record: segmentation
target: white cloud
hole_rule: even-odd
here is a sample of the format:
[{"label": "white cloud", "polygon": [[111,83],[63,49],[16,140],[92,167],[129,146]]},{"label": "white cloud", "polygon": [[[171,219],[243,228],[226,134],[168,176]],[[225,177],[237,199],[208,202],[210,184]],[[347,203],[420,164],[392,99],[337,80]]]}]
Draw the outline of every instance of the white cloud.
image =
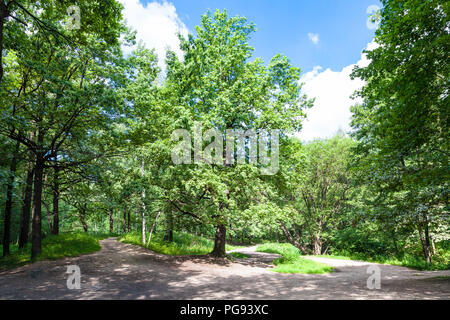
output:
[{"label": "white cloud", "polygon": [[311,41],[315,44],[317,45],[319,42],[319,34],[309,33],[308,32],[308,36]]},{"label": "white cloud", "polygon": [[[138,42],[142,41],[147,48],[154,48],[159,58],[159,64],[162,68],[164,64],[165,54],[168,47],[180,56],[182,54],[179,48],[179,41],[177,35],[179,33],[186,37],[188,33],[188,29],[178,16],[174,5],[166,1],[162,2],[150,2],[144,5],[138,0],[119,0],[124,6],[123,15],[127,22],[128,26],[137,31],[136,37]],[[133,48],[124,48],[125,53],[131,52]]]},{"label": "white cloud", "polygon": [[[370,63],[365,54],[362,54],[360,60],[355,64],[350,65],[344,68],[340,71],[333,71],[329,68],[322,71],[322,67],[317,66],[311,71],[305,74],[300,81],[304,82],[303,91],[311,98],[316,97],[314,106],[306,111],[307,117],[304,121],[302,130],[297,136],[303,141],[310,141],[316,138],[328,138],[333,136],[339,129],[347,133],[350,129],[350,122],[351,116],[350,107],[360,101],[349,98],[355,91],[363,86],[364,82],[359,79],[351,80],[350,75],[355,65],[365,67]],[[368,44],[367,49],[372,50],[378,46],[375,42]]]}]

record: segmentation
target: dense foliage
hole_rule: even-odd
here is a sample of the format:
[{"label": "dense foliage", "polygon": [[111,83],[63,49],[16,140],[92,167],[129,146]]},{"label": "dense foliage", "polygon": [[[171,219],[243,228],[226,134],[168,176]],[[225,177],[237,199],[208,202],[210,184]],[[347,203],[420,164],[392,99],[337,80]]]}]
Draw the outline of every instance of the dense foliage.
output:
[{"label": "dense foliage", "polygon": [[[277,263],[280,272],[309,267],[299,254],[337,254],[378,261],[389,261],[424,268],[448,268],[450,229],[448,210],[449,152],[448,102],[449,74],[449,2],[434,0],[384,0],[380,26],[374,38],[379,47],[367,53],[371,62],[366,68],[355,68],[353,74],[367,83],[357,95],[364,101],[353,108],[352,137],[340,133],[333,138],[303,143],[293,136],[301,129],[305,109],[313,107],[314,101],[303,94],[299,68],[293,66],[287,57],[276,55],[268,63],[254,57],[249,41],[256,27],[241,16],[230,17],[226,11],[204,14],[194,36],[180,37],[182,57],[168,51],[164,71],[159,68],[155,51],[140,44],[127,56],[122,47],[135,44],[134,33],[126,27],[121,15],[122,5],[116,1],[76,0],[83,13],[80,29],[67,28],[67,4],[63,1],[30,1],[0,0],[0,147],[0,186],[2,254],[23,257],[31,252],[31,259],[65,256],[48,252],[53,241],[72,241],[77,248],[80,235],[56,237],[59,233],[74,232],[120,234],[123,241],[140,245],[167,254],[207,254],[224,258],[227,243],[243,244],[264,241],[290,242],[285,245],[266,245],[266,250],[275,250],[283,256]],[[243,148],[219,149],[210,146],[228,138],[229,130],[259,134],[258,143],[273,157],[278,146],[262,133],[276,129],[279,136],[279,155],[276,171],[267,172],[266,163],[252,162],[261,152],[253,153],[250,136],[243,136]],[[179,163],[173,162],[173,152],[181,144],[173,135],[181,128],[204,139],[184,144],[193,150]],[[228,162],[224,156],[229,153],[235,156],[245,154],[240,161]],[[330,271],[322,266],[316,272]],[[92,242],[86,248],[95,249]]]}]

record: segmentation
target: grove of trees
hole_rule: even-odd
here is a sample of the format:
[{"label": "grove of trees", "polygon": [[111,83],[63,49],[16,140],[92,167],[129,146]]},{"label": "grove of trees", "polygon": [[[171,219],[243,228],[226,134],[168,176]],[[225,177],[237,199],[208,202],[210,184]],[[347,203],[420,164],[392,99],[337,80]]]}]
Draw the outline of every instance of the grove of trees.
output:
[{"label": "grove of trees", "polygon": [[[167,51],[164,70],[160,69],[155,51],[135,42],[135,33],[126,26],[121,13],[122,5],[115,0],[74,0],[82,14],[79,28],[69,28],[68,3],[57,0],[0,0],[0,204],[3,256],[9,255],[13,243],[24,249],[30,241],[32,260],[40,254],[43,237],[76,230],[117,234],[139,232],[143,244],[148,245],[153,232],[165,232],[167,241],[172,241],[174,231],[185,231],[214,239],[213,256],[224,258],[226,241],[243,243],[260,240],[289,242],[306,254],[362,254],[372,256],[409,256],[423,260],[429,265],[448,256],[450,235],[449,202],[449,55],[449,2],[441,0],[383,0],[380,25],[376,33],[377,49],[367,52],[370,63],[367,67],[354,69],[352,76],[365,80],[365,86],[356,94],[363,102],[352,107],[352,131],[350,135],[339,133],[333,138],[303,143],[294,135],[301,130],[306,108],[314,107],[314,99],[303,94],[299,70],[286,56],[276,55],[269,62],[254,57],[249,41],[256,27],[241,16],[232,17],[225,11],[207,12],[202,18],[195,35],[179,36],[182,56]],[[265,130],[279,130],[279,169],[274,175],[261,175],[262,164],[250,163],[250,140],[245,140],[246,161],[226,162],[221,152],[214,150],[215,161],[174,164],[171,154],[178,141],[172,138],[176,129],[199,130],[206,143],[191,147],[205,149],[210,142],[225,139],[228,130],[261,132]],[[136,49],[126,56],[122,48],[134,45]],[[273,143],[266,143],[270,153],[275,152]]]}]

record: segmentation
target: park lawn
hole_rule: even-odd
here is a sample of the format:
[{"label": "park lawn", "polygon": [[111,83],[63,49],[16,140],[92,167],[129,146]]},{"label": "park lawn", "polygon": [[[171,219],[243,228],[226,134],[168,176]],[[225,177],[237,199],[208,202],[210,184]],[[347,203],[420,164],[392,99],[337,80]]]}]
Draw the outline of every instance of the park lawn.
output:
[{"label": "park lawn", "polygon": [[[362,261],[382,264],[400,266],[406,267],[418,270],[446,270],[450,269],[450,250],[446,247],[444,248],[438,248],[439,254],[434,256],[433,257],[431,266],[427,266],[425,260],[415,256],[405,254],[403,257],[399,258],[391,256],[368,256],[364,254],[350,253],[343,252],[338,255],[311,255],[308,257],[320,257],[333,259]],[[294,257],[298,254],[301,255],[299,250],[289,243],[267,243],[258,247],[257,251],[263,252],[276,253],[290,257]]]},{"label": "park lawn", "polygon": [[275,264],[275,268],[271,269],[272,271],[282,273],[292,273],[315,274],[320,274],[332,272],[334,268],[325,264],[320,263],[306,259],[302,258],[301,254],[299,249],[290,244],[286,243],[265,243],[265,244],[258,246],[256,250],[257,252],[276,253],[281,255],[281,258],[276,259],[272,262]]},{"label": "park lawn", "polygon": [[[147,248],[155,252],[167,255],[205,255],[210,253],[214,247],[214,241],[187,233],[183,232],[173,232],[173,242],[168,242],[163,240],[164,236],[164,233],[153,233],[149,247],[142,245],[142,237],[140,233],[134,232],[123,235],[119,237],[119,241],[126,243],[137,245]],[[227,251],[236,249],[241,247],[226,244],[226,249]]]},{"label": "park lawn", "polygon": [[[37,257],[37,261],[44,260],[51,260],[60,259],[66,257],[72,257],[95,252],[101,249],[99,242],[99,240],[107,237],[107,235],[102,234],[70,233],[63,233],[59,235],[52,235],[45,237],[42,241],[42,253]],[[17,245],[11,245],[10,249],[11,253],[9,256],[0,258],[0,270],[10,269],[31,263],[30,255],[31,245],[29,242],[26,247],[27,248],[19,249]],[[3,255],[2,248],[0,249],[0,254]]]}]

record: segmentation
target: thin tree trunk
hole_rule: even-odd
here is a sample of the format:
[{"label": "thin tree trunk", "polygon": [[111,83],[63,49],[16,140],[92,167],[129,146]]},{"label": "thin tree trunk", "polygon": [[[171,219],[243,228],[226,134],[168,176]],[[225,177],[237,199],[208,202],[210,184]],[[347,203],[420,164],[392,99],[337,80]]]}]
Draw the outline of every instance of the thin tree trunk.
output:
[{"label": "thin tree trunk", "polygon": [[173,242],[173,215],[171,211],[168,215],[167,227],[164,238],[164,241]]},{"label": "thin tree trunk", "polygon": [[313,237],[313,241],[314,255],[321,255],[322,251],[322,241],[318,235],[314,235]]},{"label": "thin tree trunk", "polygon": [[158,213],[153,224],[151,229],[149,235],[148,241],[146,246],[148,247],[150,244],[152,236],[152,234],[157,223],[157,221],[160,215],[160,212],[158,212]]},{"label": "thin tree trunk", "polygon": [[28,167],[24,196],[24,200],[23,204],[21,217],[20,221],[19,244],[18,242],[19,248],[23,248],[27,245],[28,240],[30,225],[31,209],[32,193],[32,189],[34,173],[34,167],[32,161],[30,160]]},{"label": "thin tree trunk", "polygon": [[17,141],[13,156],[11,160],[10,167],[10,175],[7,187],[6,198],[5,210],[4,217],[4,223],[3,246],[3,256],[6,256],[10,254],[11,221],[11,217],[13,200],[13,192],[15,177],[17,166],[17,157],[20,145]]},{"label": "thin tree trunk", "polygon": [[[145,215],[146,211],[145,200],[145,187],[143,187],[142,192],[142,242],[145,247],[146,241],[145,242],[146,237],[146,224]],[[141,174],[143,178],[145,173],[144,169],[145,165],[145,161],[143,160],[142,159]]]},{"label": "thin tree trunk", "polygon": [[214,248],[212,252],[211,253],[212,256],[222,258],[226,256],[226,228],[224,224],[220,223],[217,225],[215,237]]},{"label": "thin tree trunk", "polygon": [[[429,243],[428,226],[426,226],[426,231],[423,230],[419,223],[418,229],[419,235],[421,241],[424,257],[428,266],[429,265],[431,264],[431,252]],[[428,236],[428,240],[427,242],[427,238]]]},{"label": "thin tree trunk", "polygon": [[111,235],[114,231],[114,227],[113,222],[114,224],[113,213],[114,213],[113,208],[110,208],[109,217],[109,231]]},{"label": "thin tree trunk", "polygon": [[53,192],[53,227],[51,231],[52,235],[58,235],[59,233],[59,173],[59,169],[55,167],[54,171]]},{"label": "thin tree trunk", "polygon": [[295,239],[284,224],[281,222],[279,222],[281,228],[285,236],[290,243],[299,249],[300,249],[303,254],[308,254],[308,250],[305,247],[300,241],[302,239]]},{"label": "thin tree trunk", "polygon": [[434,257],[436,254],[436,248],[434,240],[431,236],[430,234],[430,238],[432,246],[432,251]]},{"label": "thin tree trunk", "polygon": [[[31,260],[35,260],[42,249],[41,245],[42,239],[42,200],[42,195],[44,163],[44,154],[41,152],[37,152],[36,157],[35,167],[34,188],[33,202],[32,223],[32,239]],[[40,132],[38,135],[38,144],[42,146],[43,137]]]},{"label": "thin tree trunk", "polygon": [[429,231],[428,217],[424,214],[425,225],[424,226],[425,239],[424,240],[425,246],[424,248],[426,261],[427,265],[430,265],[431,263],[431,247]]},{"label": "thin tree trunk", "polygon": [[128,209],[128,213],[127,216],[128,214],[127,221],[127,225],[128,223],[127,228],[128,232],[131,232],[131,211],[132,210]]},{"label": "thin tree trunk", "polygon": [[82,209],[80,213],[80,219],[84,232],[88,232],[88,226],[85,219],[86,215],[86,209],[87,205],[85,204],[84,204]]},{"label": "thin tree trunk", "polygon": [[126,218],[127,220],[127,214],[126,210],[124,210],[123,215],[122,233],[125,234],[126,232],[126,227],[127,223]]}]

